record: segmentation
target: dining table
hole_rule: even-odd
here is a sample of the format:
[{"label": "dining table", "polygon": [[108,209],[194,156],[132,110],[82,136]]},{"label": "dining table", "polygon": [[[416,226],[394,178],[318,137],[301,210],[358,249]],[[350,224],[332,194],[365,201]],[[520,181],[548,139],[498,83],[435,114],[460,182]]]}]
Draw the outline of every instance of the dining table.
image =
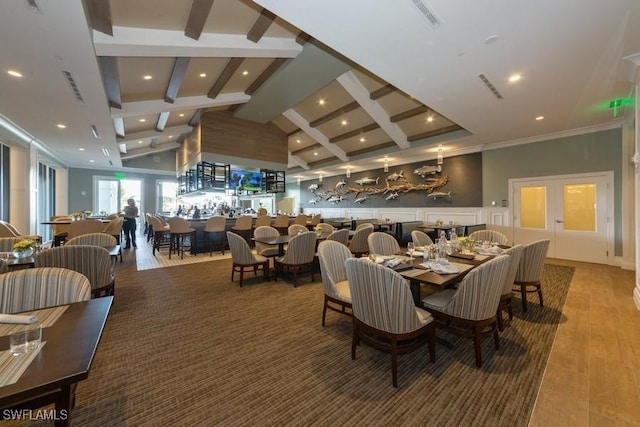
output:
[{"label": "dining table", "polygon": [[[56,412],[49,413],[56,426],[68,426],[74,402],[75,386],[81,381],[88,378],[113,301],[113,297],[109,296],[68,304],[58,319],[51,325],[42,329],[42,343],[37,354],[28,365],[17,381],[0,387],[0,413],[3,419],[8,419],[28,416],[30,410],[53,404]],[[9,335],[0,336],[0,351],[9,351]]]},{"label": "dining table", "polygon": [[[280,235],[276,236],[256,237],[251,238],[255,242],[260,243],[271,246],[278,245],[278,256],[281,256],[285,254],[284,246],[289,243],[292,236],[286,235]],[[325,231],[318,234],[317,242],[319,242],[327,239],[327,238],[333,231]],[[353,234],[352,229],[350,231],[350,238]]]},{"label": "dining table", "polygon": [[[25,268],[33,268],[35,265],[35,259],[36,253],[28,257],[16,257],[10,252],[0,252],[0,258],[4,260],[7,264],[10,270],[22,269]],[[110,257],[114,262],[114,266],[117,259],[119,255],[121,264],[122,262],[122,253],[120,244],[113,246],[105,247],[109,252]],[[43,250],[48,250],[46,249],[40,249]]]}]

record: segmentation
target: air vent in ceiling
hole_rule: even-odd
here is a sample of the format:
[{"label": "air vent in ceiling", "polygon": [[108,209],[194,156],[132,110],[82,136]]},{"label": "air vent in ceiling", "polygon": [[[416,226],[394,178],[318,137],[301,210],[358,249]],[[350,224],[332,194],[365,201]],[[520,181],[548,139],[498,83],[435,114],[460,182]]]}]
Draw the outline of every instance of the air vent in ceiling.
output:
[{"label": "air vent in ceiling", "polygon": [[32,11],[41,15],[43,15],[42,11],[39,6],[36,0],[26,0],[26,3],[29,9]]},{"label": "air vent in ceiling", "polygon": [[72,75],[69,71],[64,71],[63,69],[63,72],[71,88],[72,89],[77,100],[84,103],[84,101]]},{"label": "air vent in ceiling", "polygon": [[411,0],[412,2],[420,11],[434,28],[436,28],[441,25],[442,21],[431,6],[426,0]]},{"label": "air vent in ceiling", "polygon": [[503,97],[501,94],[495,87],[488,79],[484,74],[479,74],[478,76],[481,80],[498,99],[503,99]]},{"label": "air vent in ceiling", "polygon": [[152,138],[149,147],[150,145],[150,147],[155,149],[157,147],[158,143],[158,141],[156,137]]}]

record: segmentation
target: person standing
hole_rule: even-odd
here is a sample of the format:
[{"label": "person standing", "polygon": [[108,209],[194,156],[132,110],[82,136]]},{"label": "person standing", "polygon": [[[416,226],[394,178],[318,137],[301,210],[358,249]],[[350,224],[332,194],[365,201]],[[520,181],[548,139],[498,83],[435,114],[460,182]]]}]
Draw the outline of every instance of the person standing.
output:
[{"label": "person standing", "polygon": [[125,233],[126,243],[125,249],[130,249],[131,245],[135,248],[137,248],[136,239],[136,219],[138,216],[138,209],[135,203],[134,199],[130,198],[126,201],[128,205],[124,208],[124,216],[123,229]]}]

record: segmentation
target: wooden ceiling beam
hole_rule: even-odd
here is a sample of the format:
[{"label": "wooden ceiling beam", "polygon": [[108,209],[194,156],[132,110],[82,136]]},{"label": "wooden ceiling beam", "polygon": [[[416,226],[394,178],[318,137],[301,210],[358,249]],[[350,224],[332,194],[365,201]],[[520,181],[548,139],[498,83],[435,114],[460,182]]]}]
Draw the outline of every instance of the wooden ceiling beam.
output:
[{"label": "wooden ceiling beam", "polygon": [[341,116],[360,107],[359,102],[354,101],[348,104],[317,119],[311,122],[310,121],[310,126],[315,127],[325,123]]},{"label": "wooden ceiling beam", "polygon": [[176,59],[168,87],[165,96],[165,102],[174,103],[180,88],[185,76],[186,70],[191,59],[187,57],[180,57]]},{"label": "wooden ceiling beam", "polygon": [[211,10],[214,0],[193,0],[190,11],[184,34],[188,37],[198,41],[200,37]]},{"label": "wooden ceiling beam", "polygon": [[208,92],[207,97],[212,98],[216,98],[220,93],[226,84],[237,70],[243,62],[244,58],[231,58],[224,69],[219,77],[213,85],[210,91]]},{"label": "wooden ceiling beam", "polygon": [[360,149],[349,152],[348,154],[350,157],[375,151],[391,147],[396,146],[395,142],[391,141],[387,142]]},{"label": "wooden ceiling beam", "polygon": [[303,46],[313,38],[308,34],[304,32],[300,32],[297,36],[295,40],[296,42],[297,43]]},{"label": "wooden ceiling beam", "polygon": [[257,43],[268,29],[271,24],[272,24],[276,17],[273,13],[263,8],[260,15],[254,23],[247,35],[247,39],[255,43]]},{"label": "wooden ceiling beam", "polygon": [[358,135],[380,128],[380,125],[377,123],[372,123],[362,127],[329,139],[329,142],[334,143],[345,140]]},{"label": "wooden ceiling beam", "polygon": [[288,133],[287,132],[287,136],[288,138],[298,133],[302,132],[303,131],[299,128],[296,128],[296,129]]},{"label": "wooden ceiling beam", "polygon": [[370,93],[370,99],[372,100],[376,100],[386,95],[395,91],[396,90],[394,86],[390,84],[388,84]]},{"label": "wooden ceiling beam", "polygon": [[396,114],[390,117],[390,122],[395,123],[427,112],[431,110],[429,107],[422,105],[412,109]]},{"label": "wooden ceiling beam", "polygon": [[293,124],[297,126],[314,140],[318,142],[334,155],[344,162],[347,162],[349,159],[345,152],[341,148],[334,144],[331,144],[327,136],[315,128],[310,127],[308,121],[292,108],[282,113],[286,118],[290,120]]},{"label": "wooden ceiling beam", "polygon": [[105,91],[108,101],[110,107],[118,109],[122,108],[121,90],[120,85],[118,62],[118,57],[99,57],[98,60],[100,69],[103,79]]},{"label": "wooden ceiling beam", "polygon": [[110,4],[110,0],[85,0],[88,12],[90,24],[93,29],[108,35],[113,36],[113,31]]},{"label": "wooden ceiling beam", "polygon": [[418,134],[409,136],[408,140],[412,142],[413,141],[440,135],[464,129],[458,125],[451,125],[446,127],[440,128]]},{"label": "wooden ceiling beam", "polygon": [[248,96],[252,94],[270,77],[287,61],[287,58],[276,58],[254,81],[247,89],[245,92]]},{"label": "wooden ceiling beam", "polygon": [[315,144],[293,151],[291,151],[291,154],[296,155],[298,155],[305,152],[318,149],[319,148],[323,146],[319,143],[315,143]]}]

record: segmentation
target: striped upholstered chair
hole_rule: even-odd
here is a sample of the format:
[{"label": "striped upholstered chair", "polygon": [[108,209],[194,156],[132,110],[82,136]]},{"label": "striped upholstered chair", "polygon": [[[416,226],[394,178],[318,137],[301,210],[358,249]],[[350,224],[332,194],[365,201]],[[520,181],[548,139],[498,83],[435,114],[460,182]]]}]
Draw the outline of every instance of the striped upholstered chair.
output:
[{"label": "striped upholstered chair", "polygon": [[44,268],[35,268],[19,270],[0,275],[0,313],[15,313],[88,300],[91,296],[91,287],[87,278],[78,272],[63,268],[48,267]]},{"label": "striped upholstered chair", "polygon": [[24,239],[21,237],[0,237],[0,252],[12,252],[14,244]]},{"label": "striped upholstered chair", "polygon": [[3,274],[8,272],[9,271],[9,267],[6,261],[2,259],[0,259],[0,274]]},{"label": "striped upholstered chair", "polygon": [[88,278],[91,285],[91,289],[92,297],[96,297],[108,295],[114,295],[115,283],[115,275],[113,269],[113,264],[108,250],[102,247],[87,245],[66,245],[61,247],[57,247],[42,251],[36,254],[35,259],[35,267],[58,267],[65,268],[79,272]]},{"label": "striped upholstered chair", "polygon": [[353,321],[352,360],[356,355],[356,348],[360,339],[374,347],[391,353],[392,380],[393,386],[397,388],[397,355],[415,350],[427,342],[431,361],[435,363],[435,326],[432,316],[426,311],[415,306],[410,289],[403,277],[390,269],[361,258],[353,258],[345,261],[347,277],[351,289]]},{"label": "striped upholstered chair", "polygon": [[148,218],[150,222],[151,226],[151,230],[150,230],[153,235],[152,248],[152,255],[155,256],[156,250],[160,252],[161,247],[170,247],[171,243],[170,234],[170,230],[169,225],[163,223],[160,217],[151,214]]},{"label": "striped upholstered chair", "polygon": [[91,233],[103,232],[104,226],[101,221],[92,219],[81,219],[83,220],[73,221],[69,225],[69,229],[67,237],[67,240],[80,235]]},{"label": "striped upholstered chair", "polygon": [[424,306],[436,319],[438,328],[460,335],[473,337],[474,345],[476,366],[482,367],[481,340],[485,337],[493,334],[495,348],[499,350],[499,338],[497,324],[497,311],[504,283],[509,267],[510,256],[501,255],[471,270],[463,279],[456,289],[447,289],[426,297],[422,301]]},{"label": "striped upholstered chair", "polygon": [[504,251],[503,254],[510,256],[509,269],[506,276],[498,309],[497,314],[498,327],[500,331],[504,331],[504,322],[502,316],[502,311],[507,311],[510,320],[513,320],[512,300],[513,294],[512,290],[522,254],[523,250],[523,245],[516,245]]},{"label": "striped upholstered chair", "polygon": [[325,326],[326,313],[328,309],[347,315],[351,315],[346,309],[351,310],[351,297],[349,285],[346,274],[345,261],[353,256],[347,247],[338,241],[322,241],[318,246],[318,255],[322,280],[324,288],[324,304],[322,318],[322,326]]},{"label": "striped upholstered chair", "polygon": [[241,236],[235,233],[229,231],[227,233],[227,238],[232,255],[232,260],[233,262],[231,280],[234,281],[234,274],[236,271],[240,273],[240,287],[243,287],[243,279],[244,273],[247,268],[252,269],[257,276],[257,269],[262,269],[264,277],[268,282],[269,278],[269,262],[267,258],[261,255],[254,255],[245,239]]},{"label": "striped upholstered chair", "polygon": [[373,232],[374,226],[370,223],[368,223],[359,225],[354,234],[348,246],[350,250],[356,257],[360,256],[369,252],[368,240],[369,235]]},{"label": "striped upholstered chair", "polygon": [[401,251],[400,247],[396,239],[392,236],[386,233],[380,232],[374,232],[369,235],[368,238],[369,253],[379,255],[392,255],[399,254]]},{"label": "striped upholstered chair", "polygon": [[324,233],[334,232],[335,228],[334,226],[328,223],[319,223],[314,225],[314,230]]},{"label": "striped upholstered chair", "polygon": [[338,230],[334,230],[327,236],[326,240],[336,241],[343,244],[343,245],[348,246],[349,240],[349,230],[347,229],[342,229]]},{"label": "striped upholstered chair", "polygon": [[289,226],[287,230],[287,234],[290,236],[294,236],[300,233],[304,233],[309,231],[306,226],[298,224],[293,224]]},{"label": "striped upholstered chair", "polygon": [[431,238],[425,233],[419,230],[412,230],[411,233],[411,237],[414,244],[414,246],[429,246],[433,244],[433,242]]},{"label": "striped upholstered chair", "polygon": [[550,242],[549,240],[541,240],[524,245],[519,267],[516,274],[514,282],[515,289],[521,293],[523,311],[527,312],[528,308],[527,299],[527,293],[532,292],[537,292],[539,298],[540,306],[543,306],[543,299],[541,285],[542,273],[545,260]]},{"label": "striped upholstered chair", "polygon": [[[65,245],[87,245],[98,246],[106,248],[116,247],[117,243],[116,238],[112,235],[103,232],[101,233],[93,233],[85,234],[78,236],[72,238],[67,241]],[[120,257],[120,262],[122,262],[122,253],[121,249],[119,253]],[[115,264],[115,259],[113,261]]]},{"label": "striped upholstered chair", "polygon": [[[256,253],[263,256],[267,258],[273,258],[280,255],[278,245],[269,245],[259,242],[255,242]],[[258,226],[254,231],[254,238],[276,237],[280,237],[278,230],[270,226]]]},{"label": "striped upholstered chair", "polygon": [[310,271],[312,276],[312,280],[316,280],[313,270],[317,239],[317,233],[305,232],[291,237],[285,255],[275,259],[274,264],[276,281],[278,278],[279,274],[291,273],[293,277],[293,286],[297,286],[299,273]]},{"label": "striped upholstered chair", "polygon": [[472,232],[468,237],[472,240],[478,242],[482,242],[487,241],[496,243],[500,245],[508,245],[508,240],[507,236],[500,232],[495,230],[489,230],[485,229]]}]

